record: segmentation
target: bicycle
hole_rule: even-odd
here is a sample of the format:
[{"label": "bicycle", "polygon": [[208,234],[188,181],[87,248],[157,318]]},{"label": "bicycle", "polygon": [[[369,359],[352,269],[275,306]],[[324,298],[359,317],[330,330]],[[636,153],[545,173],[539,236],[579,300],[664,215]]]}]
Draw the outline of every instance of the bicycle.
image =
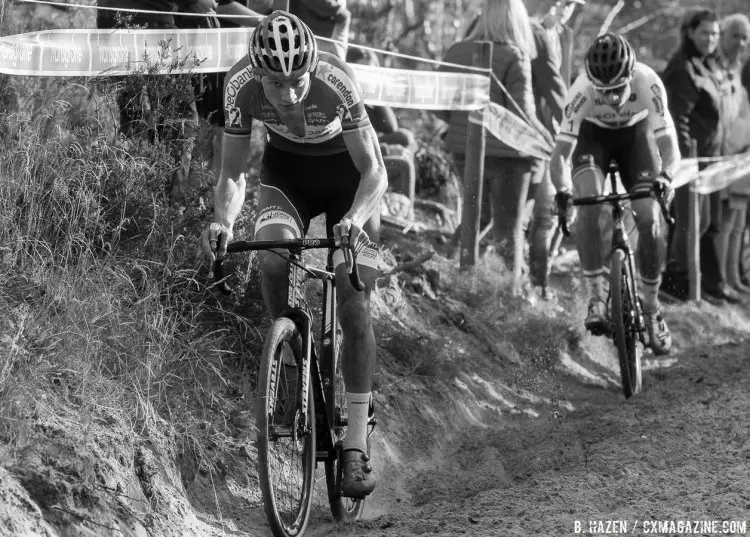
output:
[{"label": "bicycle", "polygon": [[[289,288],[287,306],[273,324],[266,337],[262,354],[257,391],[259,395],[256,408],[257,444],[259,463],[259,478],[266,515],[275,537],[293,537],[302,535],[308,524],[313,497],[314,475],[318,462],[324,462],[329,505],[336,521],[359,520],[364,509],[365,499],[342,496],[342,443],[347,427],[347,409],[340,353],[341,330],[338,324],[335,280],[331,256],[336,247],[333,239],[310,238],[273,241],[236,241],[227,245],[227,253],[262,250],[269,250],[287,260]],[[322,318],[319,355],[313,336],[314,317],[305,297],[306,283],[310,280],[321,280],[323,284]],[[329,249],[325,270],[303,263],[303,252],[310,249]],[[357,268],[355,251],[350,248],[345,257],[351,284],[358,290],[364,290]],[[230,294],[231,290],[224,279],[223,260],[217,260],[214,265],[214,276],[222,293]],[[368,441],[377,423],[371,403],[368,421]],[[288,250],[287,255],[276,249]]]},{"label": "bicycle", "polygon": [[[613,162],[608,166],[607,175],[611,183],[612,194],[577,198],[572,201],[574,206],[606,204],[612,205],[613,230],[611,248],[609,301],[610,305],[610,333],[597,335],[608,335],[613,338],[617,350],[623,391],[626,399],[642,391],[642,373],[641,360],[642,348],[647,346],[647,330],[644,320],[636,282],[635,260],[623,219],[625,208],[623,202],[636,199],[652,198],[652,191],[644,190],[628,193],[617,193],[618,164]],[[662,199],[658,198],[663,215],[668,224],[673,224],[674,220],[669,214],[668,208]],[[564,235],[569,236],[565,212],[560,212],[558,218],[560,227]]]}]

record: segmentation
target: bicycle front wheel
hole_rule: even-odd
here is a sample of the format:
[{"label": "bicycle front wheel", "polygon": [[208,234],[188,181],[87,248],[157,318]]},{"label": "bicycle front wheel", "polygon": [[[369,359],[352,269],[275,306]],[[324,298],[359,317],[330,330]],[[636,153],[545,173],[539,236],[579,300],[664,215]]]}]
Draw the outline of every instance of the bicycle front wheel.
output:
[{"label": "bicycle front wheel", "polygon": [[333,425],[334,437],[336,443],[334,454],[325,463],[325,473],[329,502],[332,513],[336,521],[341,522],[356,520],[361,517],[364,509],[365,500],[345,497],[341,493],[341,486],[343,475],[340,463],[342,454],[341,444],[346,434],[347,425],[347,406],[344,381],[342,371],[340,343],[342,338],[341,329],[337,327],[337,336],[335,340],[334,357],[334,395],[333,399],[334,409],[334,421]]},{"label": "bicycle front wheel", "polygon": [[299,333],[295,324],[289,318],[279,318],[274,323],[265,341],[258,383],[259,401],[256,414],[259,479],[267,518],[275,537],[292,537],[301,535],[305,529],[310,515],[313,493],[316,447],[314,415],[314,400],[310,389],[307,396],[308,403],[306,416],[301,413],[302,382],[299,382],[301,357],[297,355]]},{"label": "bicycle front wheel", "polygon": [[611,261],[611,315],[614,331],[614,340],[618,354],[623,391],[626,399],[640,392],[642,388],[641,355],[642,350],[638,344],[639,337],[638,306],[635,280],[631,264],[625,252],[618,248],[613,254]]}]

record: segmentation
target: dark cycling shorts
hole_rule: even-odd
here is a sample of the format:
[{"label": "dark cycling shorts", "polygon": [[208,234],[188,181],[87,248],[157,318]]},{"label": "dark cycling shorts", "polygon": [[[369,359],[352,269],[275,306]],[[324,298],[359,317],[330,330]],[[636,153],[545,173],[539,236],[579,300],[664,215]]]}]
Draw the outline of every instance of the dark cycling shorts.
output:
[{"label": "dark cycling shorts", "polygon": [[[351,208],[360,181],[361,175],[347,151],[331,155],[301,155],[284,151],[267,143],[261,166],[261,189],[255,228],[255,233],[266,226],[281,225],[292,230],[296,237],[305,237],[311,220],[321,214],[326,214],[326,237],[333,237],[333,228]],[[367,248],[358,255],[358,264],[377,268],[378,258],[377,247]],[[375,230],[368,230],[371,241],[378,242],[379,238]],[[343,260],[343,255],[339,258],[335,255],[335,264]]]},{"label": "dark cycling shorts", "polygon": [[615,130],[601,127],[585,120],[581,126],[575,151],[572,158],[574,177],[578,171],[595,166],[605,174],[612,159],[617,162],[622,183],[625,189],[629,191],[639,183],[648,182],[649,186],[660,170],[660,159],[654,136],[646,118],[631,126]]}]

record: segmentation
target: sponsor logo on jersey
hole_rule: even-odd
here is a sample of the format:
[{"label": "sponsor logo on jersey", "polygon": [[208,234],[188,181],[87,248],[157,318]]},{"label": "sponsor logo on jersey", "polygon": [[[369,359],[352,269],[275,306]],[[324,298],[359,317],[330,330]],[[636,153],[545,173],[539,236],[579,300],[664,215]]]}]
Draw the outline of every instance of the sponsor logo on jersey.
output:
[{"label": "sponsor logo on jersey", "polygon": [[288,140],[299,143],[311,143],[315,144],[325,142],[333,138],[341,132],[341,126],[340,122],[334,120],[334,122],[321,125],[317,125],[307,124],[305,136],[301,137],[294,134],[284,124],[277,121],[266,121],[265,124],[268,130],[273,132]]},{"label": "sponsor logo on jersey", "polygon": [[352,121],[352,117],[351,113],[348,108],[348,107],[343,104],[339,104],[336,108],[336,112],[342,124],[346,121]]},{"label": "sponsor logo on jersey", "polygon": [[309,125],[314,125],[319,126],[326,125],[330,122],[325,113],[319,112],[307,112],[306,115],[306,123]]},{"label": "sponsor logo on jersey", "polygon": [[230,107],[228,110],[228,115],[229,123],[228,121],[230,127],[242,127],[242,118],[241,113],[239,108],[235,107]]},{"label": "sponsor logo on jersey", "polygon": [[262,213],[258,219],[257,224],[259,224],[273,220],[279,219],[282,220],[288,219],[292,219],[291,215],[281,210],[270,210]]},{"label": "sponsor logo on jersey", "polygon": [[599,113],[594,114],[594,118],[602,121],[613,120],[620,119],[618,120],[628,119],[636,115],[638,111],[630,109],[621,109],[617,111],[597,112]]},{"label": "sponsor logo on jersey", "polygon": [[649,87],[654,95],[652,101],[658,114],[664,116],[664,108],[662,92],[660,87],[658,84],[654,84]]},{"label": "sponsor logo on jersey", "polygon": [[585,103],[588,99],[580,92],[578,92],[571,102],[565,107],[564,113],[567,118],[571,118],[573,114],[577,113]]},{"label": "sponsor logo on jersey", "polygon": [[257,235],[258,230],[270,225],[285,225],[292,229],[296,237],[302,236],[301,235],[299,227],[294,217],[287,212],[282,210],[264,210],[260,215],[255,225],[255,231]]},{"label": "sponsor logo on jersey", "polygon": [[254,79],[252,69],[249,67],[245,67],[237,72],[226,82],[225,91],[225,107],[228,109],[235,106],[237,96],[240,90],[247,84]]},{"label": "sponsor logo on jersey", "polygon": [[344,97],[347,107],[350,107],[354,105],[354,100],[352,95],[352,91],[346,83],[337,77],[333,73],[329,73],[326,79],[329,83],[338,90],[340,94]]}]

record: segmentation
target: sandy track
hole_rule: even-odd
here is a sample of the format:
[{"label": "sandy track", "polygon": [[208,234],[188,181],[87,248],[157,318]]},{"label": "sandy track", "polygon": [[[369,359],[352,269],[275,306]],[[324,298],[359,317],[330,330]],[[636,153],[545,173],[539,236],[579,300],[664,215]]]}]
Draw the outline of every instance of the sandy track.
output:
[{"label": "sandy track", "polygon": [[[645,392],[626,402],[615,389],[587,389],[589,400],[579,400],[575,411],[562,410],[534,419],[523,416],[487,429],[473,427],[458,431],[430,464],[418,463],[421,470],[406,476],[402,487],[412,498],[402,510],[391,504],[388,514],[344,527],[325,524],[311,531],[315,535],[355,536],[448,535],[575,535],[577,520],[583,530],[609,531],[638,536],[649,530],[669,530],[674,528],[653,526],[643,521],[719,521],[718,526],[704,525],[697,528],[712,531],[736,530],[739,535],[750,511],[750,393],[750,348],[745,342],[716,347],[697,348],[679,355],[673,366],[645,373]],[[609,521],[623,521],[621,526],[605,524]],[[731,528],[722,524],[742,521]],[[373,504],[384,501],[376,495]]]}]

